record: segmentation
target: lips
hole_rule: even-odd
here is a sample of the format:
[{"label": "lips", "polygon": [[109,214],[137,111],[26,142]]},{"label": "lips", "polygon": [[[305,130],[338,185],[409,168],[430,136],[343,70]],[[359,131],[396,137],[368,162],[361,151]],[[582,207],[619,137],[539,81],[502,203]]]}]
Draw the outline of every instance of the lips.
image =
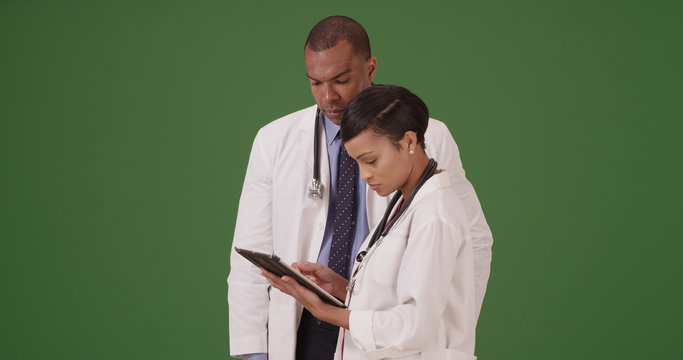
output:
[{"label": "lips", "polygon": [[376,191],[377,191],[378,188],[379,190],[380,185],[378,184],[368,184],[368,186],[369,186],[371,190]]},{"label": "lips", "polygon": [[334,117],[337,118],[342,116],[344,111],[344,109],[329,109],[328,108],[327,113],[330,117]]}]

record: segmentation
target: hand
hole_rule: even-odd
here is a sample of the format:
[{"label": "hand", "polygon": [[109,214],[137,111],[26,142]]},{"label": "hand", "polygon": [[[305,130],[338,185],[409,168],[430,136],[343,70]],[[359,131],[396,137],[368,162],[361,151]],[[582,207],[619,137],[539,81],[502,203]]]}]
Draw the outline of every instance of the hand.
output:
[{"label": "hand", "polygon": [[[332,324],[348,329],[349,327],[349,311],[326,303],[316,294],[312,291],[299,284],[296,280],[289,276],[284,276],[280,277],[261,268],[261,275],[265,277],[275,288],[295,298],[317,318]],[[322,270],[324,274],[328,274],[327,270]],[[327,268],[330,272],[335,273],[331,269]],[[340,277],[345,281],[344,277]],[[336,281],[334,281],[336,287]]]},{"label": "hand", "polygon": [[324,290],[336,297],[344,301],[346,296],[346,288],[348,284],[348,280],[338,274],[328,267],[322,265],[317,263],[305,262],[292,263],[292,267],[314,282]]},{"label": "hand", "polygon": [[284,276],[280,277],[261,268],[261,275],[265,277],[270,282],[272,286],[285,293],[293,297],[311,312],[315,309],[320,308],[324,303],[317,294],[301,285],[293,278],[289,276]]}]

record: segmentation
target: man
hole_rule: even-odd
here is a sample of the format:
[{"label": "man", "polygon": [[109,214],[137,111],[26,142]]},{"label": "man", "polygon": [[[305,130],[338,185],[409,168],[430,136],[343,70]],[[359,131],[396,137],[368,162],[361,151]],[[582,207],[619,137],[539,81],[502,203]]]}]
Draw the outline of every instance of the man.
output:
[{"label": "man", "polygon": [[[353,97],[371,84],[377,69],[377,59],[371,55],[368,36],[361,25],[347,17],[335,16],[323,19],[311,29],[304,51],[307,75],[317,105],[290,114],[263,127],[256,136],[250,157],[239,207],[231,258],[231,271],[228,279],[229,291],[230,347],[232,356],[242,356],[246,359],[332,359],[337,340],[338,328],[315,319],[290,297],[270,288],[268,282],[259,275],[259,271],[234,251],[234,246],[279,255],[285,262],[304,261],[317,261],[348,277],[361,244],[371,229],[379,222],[389,199],[376,196],[359,177],[357,166],[353,168],[338,136],[339,125],[346,106]],[[449,170],[452,185],[465,207],[471,228],[475,261],[475,290],[478,316],[485,291],[490,269],[492,237],[473,188],[465,177],[455,142],[444,124],[431,118],[425,138],[427,154],[439,161],[439,167]],[[311,181],[314,163],[320,164],[320,180],[323,185],[323,198],[309,198],[307,188]],[[322,131],[316,140],[320,145],[320,157],[313,156],[314,129],[317,121]],[[315,116],[318,107],[323,116]]]}]

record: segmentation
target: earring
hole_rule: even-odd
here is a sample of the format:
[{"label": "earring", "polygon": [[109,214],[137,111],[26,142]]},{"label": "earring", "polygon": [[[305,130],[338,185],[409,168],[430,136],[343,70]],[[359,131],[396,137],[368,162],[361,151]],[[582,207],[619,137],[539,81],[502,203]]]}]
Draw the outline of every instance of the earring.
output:
[{"label": "earring", "polygon": [[410,155],[413,155],[414,154],[414,150],[412,149],[410,149],[409,152]]}]

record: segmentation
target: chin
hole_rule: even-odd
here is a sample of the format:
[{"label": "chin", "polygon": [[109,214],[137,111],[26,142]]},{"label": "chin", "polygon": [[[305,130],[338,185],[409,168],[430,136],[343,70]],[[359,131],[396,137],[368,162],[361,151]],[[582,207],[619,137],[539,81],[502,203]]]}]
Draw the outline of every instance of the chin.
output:
[{"label": "chin", "polygon": [[388,192],[382,190],[379,190],[378,192],[377,190],[377,194],[382,197],[386,197],[392,194],[393,194],[394,191]]}]

